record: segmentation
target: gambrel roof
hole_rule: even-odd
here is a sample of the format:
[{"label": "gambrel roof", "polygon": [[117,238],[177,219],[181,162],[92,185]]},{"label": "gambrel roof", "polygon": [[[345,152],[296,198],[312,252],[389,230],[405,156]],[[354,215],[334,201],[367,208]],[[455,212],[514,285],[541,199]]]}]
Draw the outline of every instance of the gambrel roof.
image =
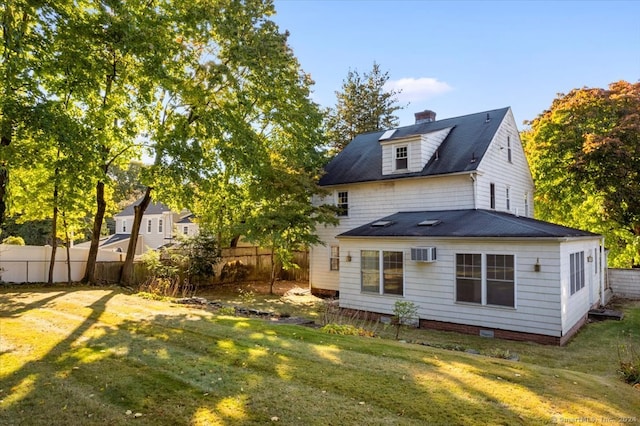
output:
[{"label": "gambrel roof", "polygon": [[380,131],[358,135],[325,167],[325,173],[318,183],[323,186],[401,178],[406,177],[431,176],[475,171],[510,108],[508,107],[468,115],[411,125],[396,129],[389,137],[383,139],[386,143],[416,135],[421,135],[451,128],[450,132],[420,172],[386,175],[382,174],[382,147],[380,141],[381,137],[389,135],[391,132]]},{"label": "gambrel roof", "polygon": [[343,237],[448,237],[471,238],[573,238],[588,237],[592,238],[599,235],[593,233],[550,223],[526,217],[516,216],[510,213],[484,210],[466,209],[468,210],[457,210],[401,212],[382,218],[338,235],[338,238]]}]

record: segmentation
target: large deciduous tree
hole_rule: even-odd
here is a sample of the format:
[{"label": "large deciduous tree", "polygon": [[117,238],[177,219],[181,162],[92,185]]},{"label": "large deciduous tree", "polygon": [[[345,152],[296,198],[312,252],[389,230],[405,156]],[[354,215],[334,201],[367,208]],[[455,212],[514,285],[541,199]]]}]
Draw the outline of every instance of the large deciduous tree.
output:
[{"label": "large deciduous tree", "polygon": [[384,86],[389,79],[389,72],[381,72],[379,64],[374,62],[371,72],[360,75],[357,70],[349,70],[346,78],[343,82],[341,91],[336,91],[337,102],[335,107],[328,109],[326,121],[327,136],[332,150],[336,153],[340,151],[358,134],[397,127],[399,120],[395,112],[403,108],[398,103],[397,96],[400,92],[393,90],[386,90]]},{"label": "large deciduous tree", "polygon": [[545,111],[529,123],[531,127],[522,136],[536,186],[536,215],[542,219],[590,230],[604,235],[610,254],[610,264],[619,267],[640,266],[640,84],[620,81],[610,84],[608,88],[588,88],[576,89],[567,94],[560,94],[553,102],[549,110]]}]

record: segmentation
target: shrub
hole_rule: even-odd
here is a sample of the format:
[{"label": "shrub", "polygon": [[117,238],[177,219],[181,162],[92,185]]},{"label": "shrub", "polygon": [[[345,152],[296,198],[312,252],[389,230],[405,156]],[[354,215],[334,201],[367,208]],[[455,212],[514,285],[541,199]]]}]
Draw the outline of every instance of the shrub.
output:
[{"label": "shrub", "polygon": [[399,333],[401,326],[406,324],[416,319],[418,315],[418,306],[410,301],[401,301],[399,300],[395,302],[393,311],[394,313],[393,322],[396,328],[395,340],[398,340]]},{"label": "shrub", "polygon": [[2,240],[3,245],[4,244],[11,245],[25,246],[25,242],[23,238],[19,236],[9,236]]},{"label": "shrub", "polygon": [[630,344],[622,344],[618,346],[618,354],[619,366],[618,371],[621,375],[624,381],[632,385],[640,385],[640,353],[634,344],[628,343]]},{"label": "shrub", "polygon": [[230,306],[225,306],[220,308],[219,308],[217,312],[220,315],[235,316],[235,314],[236,312],[234,307]]},{"label": "shrub", "polygon": [[364,336],[369,337],[373,337],[376,335],[371,331],[348,324],[327,324],[319,330],[328,334],[345,335]]}]

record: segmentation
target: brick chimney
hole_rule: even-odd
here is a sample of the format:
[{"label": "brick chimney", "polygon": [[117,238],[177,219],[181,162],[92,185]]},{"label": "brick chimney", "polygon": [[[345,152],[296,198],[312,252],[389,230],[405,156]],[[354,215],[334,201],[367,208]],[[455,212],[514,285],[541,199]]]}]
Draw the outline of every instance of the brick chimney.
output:
[{"label": "brick chimney", "polygon": [[436,114],[434,111],[428,110],[423,110],[425,111],[414,113],[415,119],[415,124],[419,124],[423,123],[436,121]]}]

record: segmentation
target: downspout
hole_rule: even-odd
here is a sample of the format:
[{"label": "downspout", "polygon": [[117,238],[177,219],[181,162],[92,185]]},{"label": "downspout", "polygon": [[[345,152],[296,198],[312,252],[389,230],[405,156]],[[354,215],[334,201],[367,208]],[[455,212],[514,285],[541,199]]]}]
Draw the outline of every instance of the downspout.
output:
[{"label": "downspout", "polygon": [[478,207],[477,204],[477,184],[476,173],[470,173],[470,177],[473,182],[473,204],[475,210],[476,208],[476,211]]}]

